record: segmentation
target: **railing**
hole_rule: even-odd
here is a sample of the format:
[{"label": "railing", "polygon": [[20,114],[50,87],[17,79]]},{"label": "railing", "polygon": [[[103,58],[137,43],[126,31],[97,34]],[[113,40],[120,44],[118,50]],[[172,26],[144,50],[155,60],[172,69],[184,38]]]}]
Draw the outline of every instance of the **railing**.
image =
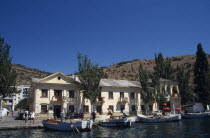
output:
[{"label": "railing", "polygon": [[62,96],[53,96],[52,101],[63,101],[63,100]]},{"label": "railing", "polygon": [[95,101],[96,102],[105,102],[104,99],[104,97],[97,97]]},{"label": "railing", "polygon": [[174,93],[176,94],[172,94],[172,97],[180,97],[180,94]]},{"label": "railing", "polygon": [[119,102],[128,102],[128,98],[126,97],[122,98],[121,96],[118,101]]}]

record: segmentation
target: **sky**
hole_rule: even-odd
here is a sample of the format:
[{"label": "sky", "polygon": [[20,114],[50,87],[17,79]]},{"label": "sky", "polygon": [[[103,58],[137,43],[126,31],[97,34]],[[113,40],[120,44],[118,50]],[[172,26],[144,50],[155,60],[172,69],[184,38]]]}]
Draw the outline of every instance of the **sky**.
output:
[{"label": "sky", "polygon": [[19,64],[53,73],[58,72],[62,72],[66,74],[70,74],[78,71],[77,58],[77,52],[85,54],[95,63],[99,64],[100,67],[115,64],[119,62],[137,59],[153,59],[155,53],[162,52],[164,57],[169,57],[183,55],[196,54],[197,43],[202,43],[205,52],[210,53],[210,0],[17,0],[2,0],[0,4],[0,34],[11,47],[11,55],[15,64]]}]

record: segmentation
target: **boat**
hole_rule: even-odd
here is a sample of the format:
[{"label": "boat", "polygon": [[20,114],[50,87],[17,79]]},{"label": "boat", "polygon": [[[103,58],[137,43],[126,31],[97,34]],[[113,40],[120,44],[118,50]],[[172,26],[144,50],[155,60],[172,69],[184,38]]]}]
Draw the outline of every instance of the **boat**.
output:
[{"label": "boat", "polygon": [[181,115],[175,115],[161,116],[157,117],[151,116],[147,116],[139,114],[140,115],[137,115],[138,120],[139,122],[152,123],[168,122],[173,121],[179,121],[181,119]]},{"label": "boat", "polygon": [[63,122],[52,120],[43,120],[42,122],[43,126],[47,129],[62,131],[79,131],[77,132],[82,131],[90,131],[92,127],[93,123],[93,121],[91,120],[71,120],[68,122]]},{"label": "boat", "polygon": [[210,113],[184,113],[180,116],[182,116],[182,118],[187,119],[202,118],[209,117],[210,115]]},{"label": "boat", "polygon": [[112,117],[103,120],[99,120],[99,125],[103,127],[131,127],[134,123],[135,125],[135,118],[133,117],[124,117],[114,116],[110,116]]}]

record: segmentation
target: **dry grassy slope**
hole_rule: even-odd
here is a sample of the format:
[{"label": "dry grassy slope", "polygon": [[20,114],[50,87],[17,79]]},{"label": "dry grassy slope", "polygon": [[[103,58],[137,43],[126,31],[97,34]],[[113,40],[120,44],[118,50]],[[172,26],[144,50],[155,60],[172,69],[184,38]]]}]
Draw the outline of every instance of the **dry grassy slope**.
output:
[{"label": "dry grassy slope", "polygon": [[[144,63],[143,64],[149,71],[153,71],[153,68],[155,64],[155,60],[153,59],[150,59],[146,60],[137,60],[122,62],[112,65],[111,65],[107,67],[103,67],[102,69],[104,73],[105,78],[116,79],[123,79],[134,80],[138,80],[138,68],[140,63]],[[177,68],[177,65],[184,66],[189,66],[191,70],[193,70],[193,66],[196,58],[195,59],[196,55],[181,55],[183,56],[170,57],[169,59],[173,60],[172,61],[173,67]],[[207,54],[207,57],[210,65],[210,54]],[[193,73],[191,73],[191,80],[192,82],[193,74]]]},{"label": "dry grassy slope", "polygon": [[[140,63],[143,63],[149,71],[153,71],[153,66],[154,68],[155,63],[154,59],[149,59],[147,60],[137,60],[122,62],[106,67],[100,68],[103,70],[104,74],[104,78],[115,79],[123,79],[134,80],[138,80],[138,67]],[[17,79],[17,83],[18,85],[23,84],[30,84],[31,82],[31,78],[43,78],[51,74],[51,73],[43,71],[41,71],[37,69],[30,68],[22,65],[17,64],[13,64],[13,67],[16,71],[18,75]],[[193,69],[193,65],[195,61],[195,55],[185,55],[181,56],[171,57],[170,58],[172,61],[174,67],[178,66],[176,65],[189,66],[192,71]],[[209,63],[210,65],[210,54],[207,55]],[[193,77],[193,73],[191,73],[191,81]]]},{"label": "dry grassy slope", "polygon": [[20,85],[31,84],[31,78],[43,78],[51,74],[52,73],[41,71],[37,69],[30,68],[19,64],[13,64],[13,67],[16,71],[18,76],[17,79],[17,84]]}]

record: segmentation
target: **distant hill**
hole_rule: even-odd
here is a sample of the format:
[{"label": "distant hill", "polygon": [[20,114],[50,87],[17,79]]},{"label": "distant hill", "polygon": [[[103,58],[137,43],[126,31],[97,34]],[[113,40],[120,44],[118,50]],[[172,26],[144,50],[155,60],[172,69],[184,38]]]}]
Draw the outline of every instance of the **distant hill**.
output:
[{"label": "distant hill", "polygon": [[[135,59],[137,60],[127,61],[121,62],[116,64],[101,68],[104,74],[103,78],[116,79],[122,79],[135,80],[139,80],[138,77],[138,68],[140,63],[144,63],[143,64],[149,71],[153,71],[153,68],[155,64],[155,60],[153,59],[147,59],[143,60]],[[41,71],[37,69],[30,68],[19,64],[13,64],[13,66],[16,71],[18,75],[17,82],[18,85],[23,84],[30,84],[31,82],[31,78],[43,78],[53,73],[42,71]],[[178,65],[187,67],[187,65],[192,72],[191,75],[191,83],[192,81],[194,76],[193,75],[193,66],[195,62],[196,56],[197,55],[181,55],[183,56],[170,57],[169,59],[173,60],[172,61],[173,67],[176,68],[177,66]],[[207,54],[207,57],[210,65],[210,54]]]},{"label": "distant hill", "polygon": [[53,74],[48,72],[42,71],[41,71],[37,69],[30,68],[19,64],[13,64],[13,67],[16,71],[18,76],[16,82],[17,80],[17,84],[20,85],[31,84],[31,80],[33,80],[30,78],[43,78],[51,74]]},{"label": "distant hill", "polygon": [[[135,59],[137,60],[127,61],[121,62],[116,64],[105,67],[102,67],[103,73],[104,71],[104,76],[105,78],[114,79],[122,79],[135,80],[139,80],[138,75],[138,68],[141,62],[150,72],[154,71],[155,61],[154,59],[147,59],[143,60]],[[188,67],[192,71],[191,76],[191,82],[192,84],[193,76],[193,66],[195,62],[196,58],[196,55],[181,55],[183,56],[170,57],[168,58],[172,60],[173,67],[175,68],[178,66],[176,65]],[[210,66],[210,54],[207,54],[207,56],[209,64]]]}]

